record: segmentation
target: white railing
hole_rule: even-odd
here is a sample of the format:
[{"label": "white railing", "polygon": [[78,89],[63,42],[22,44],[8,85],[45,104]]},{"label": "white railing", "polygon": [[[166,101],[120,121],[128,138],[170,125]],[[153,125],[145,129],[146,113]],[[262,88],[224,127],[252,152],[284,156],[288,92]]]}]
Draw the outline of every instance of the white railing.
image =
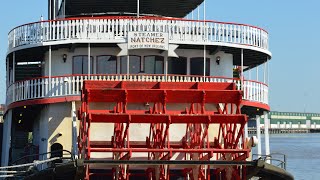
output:
[{"label": "white railing", "polygon": [[[79,95],[85,80],[113,81],[127,81],[150,82],[234,82],[238,90],[241,90],[241,82],[239,79],[235,79],[219,77],[212,77],[177,75],[146,75],[140,74],[138,75],[92,75],[89,77],[85,75],[78,75],[66,76],[52,77],[51,80],[48,78],[43,78],[20,81],[10,85],[7,90],[7,100],[6,104],[9,105],[10,103],[20,101],[32,99],[58,97]],[[245,80],[243,88],[244,93],[243,98],[245,100],[262,103],[264,104],[268,104],[268,86],[262,83],[254,81]]]},{"label": "white railing", "polygon": [[264,50],[268,50],[268,33],[263,29],[256,27],[242,24],[228,23],[212,21],[201,21],[167,18],[156,18],[144,17],[140,18],[124,17],[105,17],[103,18],[91,18],[66,19],[51,21],[44,21],[32,23],[16,27],[15,29],[11,30],[8,36],[9,46],[9,51],[17,47],[27,45],[32,45],[36,46],[46,42],[51,42],[68,41],[90,42],[123,43],[127,41],[127,34],[131,31],[154,32],[164,32],[169,34],[169,43],[184,44],[214,44],[218,42],[225,43],[237,44],[256,47],[260,48]]}]

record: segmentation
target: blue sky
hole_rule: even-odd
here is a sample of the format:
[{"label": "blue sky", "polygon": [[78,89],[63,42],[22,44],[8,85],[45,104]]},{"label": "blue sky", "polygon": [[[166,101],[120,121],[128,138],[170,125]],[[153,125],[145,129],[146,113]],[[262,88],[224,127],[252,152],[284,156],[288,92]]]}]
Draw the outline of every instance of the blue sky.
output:
[{"label": "blue sky", "polygon": [[[279,111],[320,112],[320,58],[317,53],[320,51],[320,15],[319,11],[320,1],[316,0],[307,0],[303,1],[299,0],[290,1],[286,0],[271,0],[267,1],[245,0],[241,1],[237,0],[222,1],[212,0],[207,0],[207,19],[214,20],[241,23],[255,25],[265,29],[269,32],[270,44],[270,50],[273,55],[270,64],[270,81],[269,85],[271,110]],[[19,0],[12,0],[10,1],[4,1],[0,7],[0,95],[0,103],[5,103],[5,58],[7,47],[7,33],[16,26],[30,22],[38,21],[41,15],[47,17],[47,0],[35,0],[29,1]]]}]

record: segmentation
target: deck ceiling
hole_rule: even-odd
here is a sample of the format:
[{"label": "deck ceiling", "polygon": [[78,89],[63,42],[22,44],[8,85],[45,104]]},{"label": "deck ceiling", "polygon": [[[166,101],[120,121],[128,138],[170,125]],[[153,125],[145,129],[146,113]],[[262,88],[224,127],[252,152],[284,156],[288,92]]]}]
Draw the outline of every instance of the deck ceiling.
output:
[{"label": "deck ceiling", "polygon": [[[137,13],[137,0],[66,0],[65,4],[66,16],[75,16],[88,14],[101,13],[109,13],[111,14],[116,12],[123,13]],[[173,17],[183,17],[185,16],[205,0],[140,0],[140,14],[153,14],[162,16]]]}]

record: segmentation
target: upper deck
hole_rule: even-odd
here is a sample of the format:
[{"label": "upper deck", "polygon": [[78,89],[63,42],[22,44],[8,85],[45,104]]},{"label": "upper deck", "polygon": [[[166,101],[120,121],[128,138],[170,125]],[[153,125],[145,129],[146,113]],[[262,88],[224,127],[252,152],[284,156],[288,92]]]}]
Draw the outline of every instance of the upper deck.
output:
[{"label": "upper deck", "polygon": [[219,22],[215,21],[200,21],[175,18],[142,17],[138,18],[134,17],[112,16],[114,17],[106,16],[108,17],[96,17],[90,18],[86,17],[78,18],[73,18],[35,22],[19,26],[10,31],[8,37],[9,46],[8,47],[8,54],[15,51],[28,48],[54,45],[82,43],[119,44],[128,42],[128,32],[159,32],[168,33],[168,44],[188,45],[193,46],[201,45],[248,49],[259,54],[254,57],[256,61],[265,61],[265,56],[271,56],[268,46],[268,32],[258,27],[243,24]]}]

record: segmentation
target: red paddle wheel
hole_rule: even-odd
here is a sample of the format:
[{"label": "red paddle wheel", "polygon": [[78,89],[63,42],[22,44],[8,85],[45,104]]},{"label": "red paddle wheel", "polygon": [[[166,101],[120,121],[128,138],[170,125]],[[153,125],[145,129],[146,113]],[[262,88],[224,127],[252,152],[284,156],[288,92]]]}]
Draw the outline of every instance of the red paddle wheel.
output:
[{"label": "red paddle wheel", "polygon": [[[224,161],[228,162],[237,161],[246,161],[250,151],[244,144],[244,126],[247,121],[246,115],[241,114],[241,109],[242,92],[237,90],[234,83],[166,82],[148,82],[85,81],[82,93],[82,103],[79,115],[80,122],[79,147],[80,157],[87,160],[94,159],[110,159],[116,162],[138,160],[151,162],[156,161],[208,161]],[[130,164],[106,165],[100,164],[100,166],[86,165],[86,180],[96,176],[106,176],[122,180],[144,176],[150,179],[167,179],[181,177],[188,179],[246,179],[246,167],[242,165],[218,165],[200,164],[191,165],[177,164],[171,165],[165,164],[150,165],[146,164]],[[114,128],[113,135],[102,141],[93,141],[90,130],[93,123],[107,124]],[[143,139],[135,134],[146,132]],[[100,174],[93,170],[97,168],[104,169]],[[94,153],[100,153],[100,157],[93,158]],[[102,106],[103,103],[109,104],[109,106]],[[100,103],[100,108],[95,104]],[[101,134],[106,133],[101,130]]]}]

